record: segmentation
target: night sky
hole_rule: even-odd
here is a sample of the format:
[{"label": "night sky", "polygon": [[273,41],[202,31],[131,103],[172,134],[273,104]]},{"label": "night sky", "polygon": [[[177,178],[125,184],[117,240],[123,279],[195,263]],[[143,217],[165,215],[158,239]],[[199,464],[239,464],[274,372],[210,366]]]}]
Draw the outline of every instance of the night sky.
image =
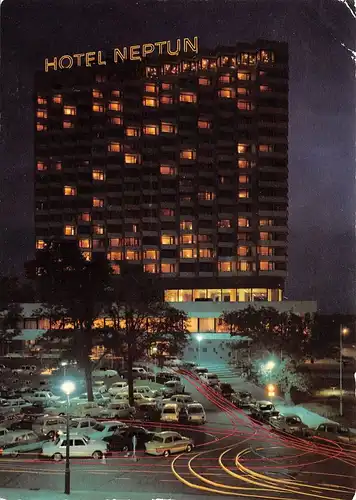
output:
[{"label": "night sky", "polygon": [[5,0],[1,7],[2,135],[0,162],[0,272],[22,271],[24,261],[31,256],[34,246],[33,213],[33,112],[32,101],[34,72],[42,69],[44,57],[82,52],[198,35],[201,46],[234,45],[236,41],[251,41],[261,38],[290,42],[290,117],[289,138],[290,198],[289,276],[286,296],[290,299],[316,299],[323,311],[353,311],[355,303],[354,269],[355,255],[354,232],[355,192],[355,63],[341,42],[355,50],[355,21],[344,4],[336,0],[250,0],[166,1],[102,0],[87,2],[83,0]]}]

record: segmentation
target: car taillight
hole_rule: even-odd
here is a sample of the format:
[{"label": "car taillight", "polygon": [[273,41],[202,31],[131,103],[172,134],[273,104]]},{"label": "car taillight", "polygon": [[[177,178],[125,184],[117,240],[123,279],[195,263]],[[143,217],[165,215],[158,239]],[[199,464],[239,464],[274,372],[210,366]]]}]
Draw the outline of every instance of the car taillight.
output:
[{"label": "car taillight", "polygon": [[0,455],[2,455],[3,451],[3,449],[0,449]]}]

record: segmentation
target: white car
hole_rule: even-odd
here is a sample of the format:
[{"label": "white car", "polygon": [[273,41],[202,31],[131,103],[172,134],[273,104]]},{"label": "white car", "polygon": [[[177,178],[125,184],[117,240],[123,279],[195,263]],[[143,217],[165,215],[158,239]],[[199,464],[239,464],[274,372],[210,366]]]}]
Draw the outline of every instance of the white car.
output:
[{"label": "white car", "polygon": [[189,438],[181,436],[180,434],[176,432],[165,431],[158,433],[154,434],[151,440],[145,444],[146,453],[149,454],[159,456],[161,455],[167,457],[171,454],[175,453],[184,452],[190,452],[194,447],[194,442]]},{"label": "white car", "polygon": [[106,378],[106,377],[110,378],[118,376],[118,372],[116,370],[105,368],[101,368],[94,370],[92,373],[92,377],[97,377]]},{"label": "white car", "polygon": [[[92,441],[85,436],[75,434],[69,435],[69,449],[70,457],[92,457],[95,459],[100,459],[107,453],[108,449],[107,443],[100,441]],[[67,435],[60,435],[55,442],[48,442],[43,444],[41,456],[51,458],[56,461],[60,461],[65,457],[66,453]]]},{"label": "white car", "polygon": [[162,409],[166,404],[171,404],[176,403],[180,405],[180,406],[184,406],[191,403],[194,403],[192,396],[184,394],[177,394],[170,397],[171,398],[162,399],[157,402],[158,407]]},{"label": "white car", "polygon": [[127,402],[121,402],[119,403],[111,403],[105,408],[103,408],[101,413],[100,418],[119,418],[128,419],[135,414],[135,408],[130,406]]},{"label": "white car", "polygon": [[19,453],[35,451],[40,450],[47,440],[39,436],[31,430],[19,430],[11,432],[11,441],[6,444],[1,448],[0,453],[1,456],[6,456],[17,457]]},{"label": "white car", "polygon": [[110,421],[98,423],[84,435],[88,436],[91,439],[95,440],[99,440],[103,439],[107,437],[111,437],[117,430],[122,430],[128,428],[127,424],[122,422],[113,420],[115,421]]},{"label": "white car", "polygon": [[99,418],[101,414],[102,408],[98,403],[94,402],[87,402],[85,403],[76,405],[70,409],[70,414],[71,412],[72,417],[86,417]]},{"label": "white car", "polygon": [[75,433],[82,434],[86,435],[97,423],[96,419],[90,418],[73,418],[70,423],[70,432]]},{"label": "white car", "polygon": [[126,381],[119,381],[121,382],[116,382],[109,388],[108,392],[111,396],[115,396],[115,395],[120,393],[123,391],[127,391],[128,389],[128,385]]},{"label": "white car", "polygon": [[[99,392],[93,392],[94,403],[95,402],[100,405],[104,405],[110,402],[112,400],[111,399],[110,395],[103,394]],[[88,402],[88,398],[87,393],[84,393],[77,397],[71,398],[71,403],[74,404],[82,404]]]},{"label": "white car", "polygon": [[6,428],[4,427],[0,427],[0,446],[2,446],[5,444],[10,443],[12,438],[11,437],[12,432]]},{"label": "white car", "polygon": [[156,403],[156,399],[154,398],[148,397],[143,394],[135,392],[134,393],[133,395],[134,399],[134,404],[137,406],[148,403]]},{"label": "white car", "polygon": [[279,415],[276,419],[271,419],[270,423],[273,428],[282,432],[303,437],[309,437],[313,435],[313,431],[305,424],[302,421],[298,415]]},{"label": "white car", "polygon": [[35,392],[31,395],[27,395],[26,399],[33,404],[34,403],[38,404],[39,403],[43,404],[43,405],[47,404],[51,404],[59,401],[63,398],[56,396],[50,391],[38,391],[36,392]]},{"label": "white car", "polygon": [[215,373],[211,373],[207,372],[209,373],[202,373],[199,378],[200,378],[201,381],[211,387],[217,386],[219,384],[219,380],[216,374]]},{"label": "white car", "polygon": [[32,430],[38,434],[47,436],[49,438],[53,438],[57,432],[66,430],[66,418],[57,416],[53,416],[45,415],[47,416],[40,417],[33,422],[32,426]]},{"label": "white car", "polygon": [[112,398],[111,403],[128,403],[128,393],[126,392],[122,392],[117,394]]},{"label": "white car", "polygon": [[38,369],[36,365],[22,365],[21,367],[13,369],[12,371],[13,375],[20,375],[18,374],[27,375],[32,375],[36,373]]},{"label": "white car", "polygon": [[187,418],[188,422],[190,422],[200,424],[204,424],[206,421],[206,415],[205,410],[202,404],[195,402],[197,403],[191,403],[187,404],[186,408],[187,414]]},{"label": "white car", "polygon": [[184,362],[175,356],[167,356],[164,361],[164,364],[165,366],[174,367],[182,366]]},{"label": "white car", "polygon": [[31,403],[28,402],[21,398],[16,398],[14,399],[10,399],[4,400],[1,404],[0,410],[0,414],[4,415],[8,415],[10,413],[16,413],[20,412],[23,408],[27,407],[32,406]]},{"label": "white car", "polygon": [[158,393],[157,392],[156,390],[152,390],[149,386],[135,386],[134,384],[134,393],[141,394],[149,398],[156,398]]}]

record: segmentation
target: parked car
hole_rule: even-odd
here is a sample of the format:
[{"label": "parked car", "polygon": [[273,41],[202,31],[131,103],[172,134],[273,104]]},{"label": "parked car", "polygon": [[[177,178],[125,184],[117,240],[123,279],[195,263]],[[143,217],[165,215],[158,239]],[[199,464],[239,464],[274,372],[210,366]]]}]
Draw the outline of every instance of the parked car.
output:
[{"label": "parked car", "polygon": [[229,400],[231,400],[233,394],[235,394],[235,392],[231,385],[228,383],[220,383],[219,390],[223,397]]},{"label": "parked car", "polygon": [[128,403],[128,392],[120,392],[122,393],[118,393],[111,399],[111,403]]},{"label": "parked car", "polygon": [[125,429],[129,426],[123,422],[114,420],[114,421],[99,422],[90,429],[86,434],[90,439],[99,440],[103,439],[103,438],[112,436],[116,430],[121,430]]},{"label": "parked car", "polygon": [[135,416],[135,420],[147,421],[152,422],[159,422],[160,420],[161,415],[161,411],[157,406],[155,403],[142,403],[136,410]]},{"label": "parked car", "polygon": [[[95,402],[99,405],[103,406],[110,402],[111,398],[109,394],[104,394],[100,392],[94,392],[93,390],[93,396],[94,402]],[[82,404],[88,402],[88,396],[86,392],[76,397],[71,398],[71,403],[74,404]]]},{"label": "parked car", "polygon": [[33,395],[29,394],[26,396],[27,401],[28,401],[33,404],[34,403],[39,403],[44,405],[48,405],[61,400],[62,399],[60,396],[56,396],[50,391],[38,391],[31,394]]},{"label": "parked car", "polygon": [[175,356],[167,356],[164,360],[164,364],[165,366],[174,367],[179,367],[183,365],[183,361],[178,358]]},{"label": "parked car", "polygon": [[131,407],[127,402],[122,402],[120,403],[110,403],[107,407],[102,409],[100,416],[100,418],[119,418],[128,419],[134,416],[136,411],[134,407]]},{"label": "parked car", "polygon": [[132,374],[134,379],[136,379],[141,380],[139,379],[146,380],[151,380],[153,381],[155,377],[154,378],[154,373],[151,372],[141,367],[133,367],[132,370]]},{"label": "parked car", "polygon": [[15,375],[31,375],[35,374],[38,370],[37,366],[35,365],[23,365],[18,368],[14,368],[12,371],[12,374]]},{"label": "parked car", "polygon": [[128,389],[128,385],[126,381],[118,381],[120,382],[116,382],[109,388],[108,393],[112,396],[116,396],[114,395],[118,394],[123,391],[127,391]]},{"label": "parked car", "polygon": [[168,381],[180,381],[180,377],[172,372],[170,371],[166,371],[162,370],[162,371],[157,373],[156,376],[156,382],[162,384],[160,383],[164,383]]},{"label": "parked car", "polygon": [[194,403],[190,403],[186,405],[187,421],[188,423],[192,423],[203,424],[206,422],[206,415],[205,410],[202,404],[196,402]]},{"label": "parked car", "polygon": [[120,451],[131,451],[133,448],[133,436],[136,436],[137,439],[136,444],[136,450],[145,450],[145,443],[152,439],[154,433],[147,430],[143,427],[131,426],[124,430],[125,431],[116,432],[111,436],[103,439],[106,443],[107,441],[109,445],[109,451],[117,452]]},{"label": "parked car", "polygon": [[314,435],[322,438],[343,443],[356,444],[356,434],[351,432],[350,429],[339,424],[326,422],[319,425],[315,431]]},{"label": "parked car", "polygon": [[32,428],[37,434],[44,435],[48,438],[51,439],[56,435],[58,431],[64,431],[66,428],[66,418],[57,416],[58,417],[52,416],[46,416],[41,417],[34,421]]},{"label": "parked car", "polygon": [[196,366],[192,372],[192,373],[195,377],[196,378],[200,380],[200,376],[205,373],[207,373],[210,371],[207,368],[199,366]]},{"label": "parked car", "polygon": [[73,418],[70,423],[70,432],[75,433],[82,434],[86,435],[86,433],[93,429],[96,424],[98,423],[95,419],[86,417],[87,418]]},{"label": "parked car", "polygon": [[206,372],[208,373],[202,373],[200,376],[200,381],[211,387],[214,387],[218,385],[219,384],[219,380],[216,374],[214,373]]},{"label": "parked car", "polygon": [[18,430],[11,433],[12,440],[8,443],[3,446],[0,450],[0,456],[6,456],[17,457],[21,453],[34,451],[41,450],[46,440],[39,436],[34,432],[30,430]]},{"label": "parked car", "polygon": [[160,392],[156,390],[152,390],[149,386],[138,386],[134,385],[134,393],[141,394],[142,394],[146,397],[150,398],[154,398],[153,399],[157,397],[159,393]]},{"label": "parked car", "polygon": [[163,396],[167,398],[172,396],[176,394],[180,394],[184,393],[185,388],[183,384],[178,380],[170,380],[166,382],[165,381],[164,387],[163,385],[162,392]]},{"label": "parked car", "polygon": [[15,399],[11,399],[3,400],[0,407],[0,414],[8,416],[11,413],[19,413],[26,407],[31,406],[31,404],[23,399],[21,398],[13,398]]},{"label": "parked car", "polygon": [[245,409],[250,409],[251,407],[252,406],[256,404],[256,400],[253,398],[251,393],[247,391],[238,391],[237,393],[233,393],[231,396],[231,400],[238,408]]},{"label": "parked car", "polygon": [[137,392],[134,392],[133,396],[134,398],[134,403],[136,407],[142,405],[140,404],[149,403],[156,404],[156,399]]},{"label": "parked car", "polygon": [[110,378],[118,376],[118,372],[115,370],[103,367],[95,370],[92,373],[92,377]]},{"label": "parked car", "polygon": [[76,405],[76,406],[71,407],[70,412],[73,418],[74,417],[86,417],[99,418],[102,410],[102,406],[95,402],[87,402],[85,403]]},{"label": "parked car", "polygon": [[280,415],[276,418],[270,420],[271,425],[275,430],[298,436],[305,437],[309,437],[314,434],[312,430],[307,425],[303,423],[300,417],[296,415]]},{"label": "parked car", "polygon": [[147,454],[159,456],[163,456],[167,457],[171,454],[175,453],[184,452],[184,451],[189,452],[194,448],[194,444],[193,440],[187,437],[181,436],[178,432],[163,431],[165,432],[156,433],[152,436],[152,440],[145,443],[145,450]]},{"label": "parked car", "polygon": [[[69,452],[71,458],[78,457],[92,457],[95,459],[100,459],[108,452],[108,444],[102,441],[93,441],[84,436],[74,434],[69,436]],[[56,461],[60,461],[65,457],[66,453],[67,435],[61,435],[53,442],[43,443],[41,456],[51,458]]]},{"label": "parked car", "polygon": [[181,415],[183,410],[183,406],[178,403],[168,403],[163,406],[160,419],[163,422],[174,422],[179,423],[181,420]]},{"label": "parked car", "polygon": [[264,422],[268,422],[271,417],[276,417],[278,416],[278,412],[277,412],[273,403],[269,401],[258,401],[252,406],[251,407],[251,417],[259,421]]}]

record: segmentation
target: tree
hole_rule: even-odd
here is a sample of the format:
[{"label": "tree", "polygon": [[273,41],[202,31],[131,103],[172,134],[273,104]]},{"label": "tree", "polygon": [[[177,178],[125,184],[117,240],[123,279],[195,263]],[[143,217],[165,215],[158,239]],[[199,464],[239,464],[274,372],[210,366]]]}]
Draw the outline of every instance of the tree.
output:
[{"label": "tree", "polygon": [[23,310],[20,303],[21,295],[21,290],[18,279],[13,276],[2,276],[0,279],[0,343],[3,349],[5,345],[10,343],[15,337],[19,335],[21,331],[19,327],[19,324],[22,319],[22,312]]},{"label": "tree", "polygon": [[[26,264],[27,275],[34,280],[38,296],[42,304],[42,315],[49,317],[52,322],[50,328],[39,342],[46,349],[55,342],[75,359],[84,371],[89,402],[93,400],[91,355],[93,347],[99,342],[105,344],[106,340],[111,341],[111,334],[105,329],[99,330],[94,328],[94,323],[100,316],[109,297],[110,287],[111,268],[104,254],[93,254],[93,259],[89,261],[85,260],[76,243],[71,241],[55,240],[47,243],[44,249],[37,250],[34,260]],[[71,328],[63,328],[69,324]]]},{"label": "tree", "polygon": [[187,316],[183,311],[178,310],[163,302],[157,280],[152,274],[144,273],[140,267],[131,264],[125,266],[123,262],[120,267],[121,272],[115,281],[112,302],[109,313],[113,321],[113,347],[126,360],[130,404],[133,404],[133,377],[132,370],[134,362],[152,354],[159,359],[164,353],[175,355],[181,353],[188,341]]}]

